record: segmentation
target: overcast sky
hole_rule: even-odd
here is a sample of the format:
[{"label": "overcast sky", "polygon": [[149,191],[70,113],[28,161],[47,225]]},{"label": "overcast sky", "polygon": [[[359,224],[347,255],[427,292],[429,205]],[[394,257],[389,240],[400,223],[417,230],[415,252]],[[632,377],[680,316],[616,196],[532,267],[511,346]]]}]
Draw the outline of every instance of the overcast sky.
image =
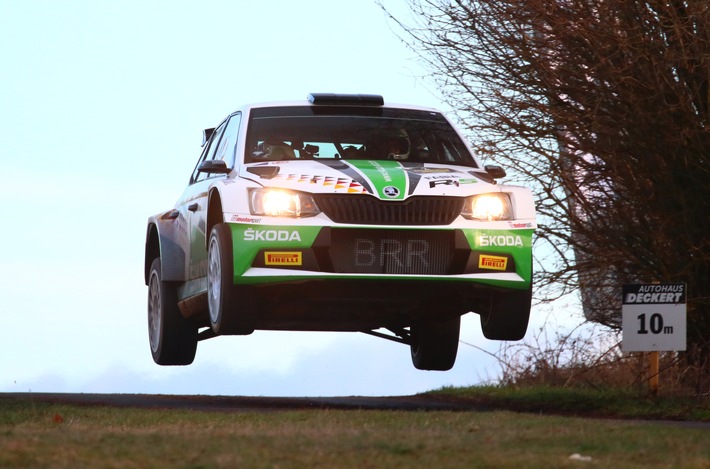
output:
[{"label": "overcast sky", "polygon": [[[3,205],[0,265],[0,392],[198,393],[203,394],[298,396],[410,394],[450,385],[470,385],[494,379],[499,369],[485,350],[495,352],[500,344],[482,339],[477,315],[464,316],[461,339],[472,346],[461,344],[456,366],[449,372],[424,372],[413,369],[407,346],[356,333],[257,332],[247,337],[222,337],[199,343],[195,363],[187,367],[161,367],[153,363],[148,343],[143,261],[146,219],[151,215],[171,208],[180,195],[199,155],[202,129],[214,126],[240,105],[248,102],[305,98],[309,92],[381,93],[385,100],[444,108],[415,56],[398,37],[385,13],[371,0],[196,1],[0,0],[0,194]],[[408,16],[406,0],[384,0],[385,6],[401,18]]]}]

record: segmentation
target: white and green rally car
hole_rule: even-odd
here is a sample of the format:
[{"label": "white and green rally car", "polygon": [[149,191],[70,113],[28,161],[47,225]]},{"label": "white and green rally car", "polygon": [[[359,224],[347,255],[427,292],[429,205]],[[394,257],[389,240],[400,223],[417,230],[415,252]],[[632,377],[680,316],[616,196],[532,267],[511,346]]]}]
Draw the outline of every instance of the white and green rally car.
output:
[{"label": "white and green rally car", "polygon": [[162,365],[183,365],[193,362],[198,341],[219,335],[249,334],[255,330],[359,331],[410,345],[414,367],[435,370],[449,370],[456,360],[461,316],[471,311],[479,315],[484,336],[493,340],[520,340],[526,332],[531,305],[532,237],[536,224],[533,197],[527,188],[495,184],[506,173],[496,165],[483,167],[448,120],[438,111],[422,107],[385,105],[381,95],[310,94],[308,101],[249,105],[227,117],[216,129],[206,129],[202,153],[175,208],[148,218],[145,254],[145,281],[148,286],[148,320],[150,345],[154,361]]}]

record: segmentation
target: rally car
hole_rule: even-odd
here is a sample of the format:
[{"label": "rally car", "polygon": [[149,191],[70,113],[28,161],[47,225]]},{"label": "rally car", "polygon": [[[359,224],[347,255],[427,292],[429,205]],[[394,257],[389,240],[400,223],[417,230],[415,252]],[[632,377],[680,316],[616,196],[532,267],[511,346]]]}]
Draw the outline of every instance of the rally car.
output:
[{"label": "rally car", "polygon": [[184,365],[193,362],[198,341],[222,335],[249,334],[256,330],[358,331],[410,345],[413,366],[424,370],[449,370],[457,356],[461,316],[469,312],[478,313],[484,336],[496,340],[520,340],[527,330],[532,292],[532,238],[536,223],[532,193],[526,188],[495,183],[506,174],[500,166],[483,166],[442,112],[430,108],[386,104],[381,96],[313,93],[304,101],[248,105],[228,116],[218,127],[204,130],[203,149],[187,185],[174,208],[148,218],[144,271],[148,294],[148,329],[153,360],[160,365]]}]

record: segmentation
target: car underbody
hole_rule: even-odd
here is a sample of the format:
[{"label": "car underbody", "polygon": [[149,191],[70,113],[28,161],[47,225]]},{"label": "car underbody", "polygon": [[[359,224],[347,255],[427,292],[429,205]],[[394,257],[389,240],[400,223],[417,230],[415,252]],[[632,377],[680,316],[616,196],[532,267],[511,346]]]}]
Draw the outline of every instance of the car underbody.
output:
[{"label": "car underbody", "polygon": [[[257,313],[253,317],[255,329],[264,330],[325,331],[363,331],[381,328],[405,328],[419,322],[450,318],[472,312],[485,311],[493,294],[506,294],[500,288],[479,286],[461,282],[437,282],[418,280],[387,281],[377,280],[313,280],[266,286],[242,286],[237,296],[250,297],[248,302]],[[179,302],[181,313],[201,327],[208,327],[207,293],[203,293]]]}]

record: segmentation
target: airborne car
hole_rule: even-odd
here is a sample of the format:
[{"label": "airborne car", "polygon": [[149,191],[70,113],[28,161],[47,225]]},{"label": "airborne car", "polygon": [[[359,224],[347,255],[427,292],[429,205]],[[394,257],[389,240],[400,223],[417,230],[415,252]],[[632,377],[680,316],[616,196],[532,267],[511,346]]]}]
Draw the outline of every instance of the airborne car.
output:
[{"label": "airborne car", "polygon": [[478,313],[484,336],[497,340],[520,340],[526,332],[531,307],[532,237],[536,224],[532,193],[526,188],[495,183],[506,174],[499,166],[483,166],[443,114],[430,108],[385,104],[381,96],[313,93],[304,101],[248,105],[228,116],[217,128],[205,130],[202,153],[176,206],[148,219],[144,267],[148,296],[149,341],[154,361],[162,365],[184,365],[193,362],[198,341],[222,335],[245,335],[260,330],[358,331],[409,345],[415,368],[445,371],[453,366],[457,353],[461,316],[469,312]]}]

